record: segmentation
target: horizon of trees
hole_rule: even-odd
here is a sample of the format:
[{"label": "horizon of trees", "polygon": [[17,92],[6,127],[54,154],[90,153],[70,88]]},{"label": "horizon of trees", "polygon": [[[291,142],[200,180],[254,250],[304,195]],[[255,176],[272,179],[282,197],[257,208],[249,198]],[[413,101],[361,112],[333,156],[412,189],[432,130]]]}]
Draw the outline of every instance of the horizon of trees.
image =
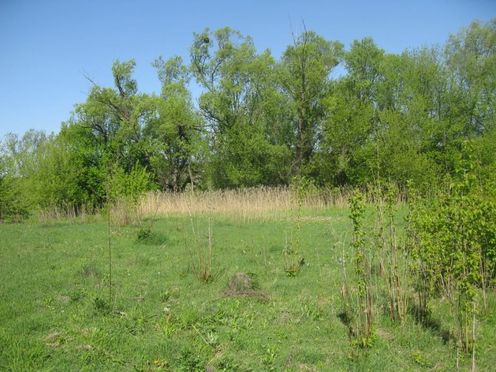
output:
[{"label": "horizon of trees", "polygon": [[[277,61],[268,50],[259,52],[250,37],[228,27],[193,34],[189,64],[180,57],[157,58],[153,63],[161,84],[161,94],[141,93],[133,76],[134,60],[113,62],[112,71],[115,85],[106,88],[93,83],[86,101],[78,104],[57,135],[31,130],[22,136],[7,134],[0,145],[0,219],[36,208],[56,207],[78,211],[82,207],[97,209],[106,203],[109,179],[116,195],[133,195],[144,190],[182,191],[187,188],[208,189],[288,185],[294,177],[305,177],[319,187],[363,186],[381,180],[393,182],[403,189],[408,183],[425,188],[455,174],[460,164],[468,158],[480,169],[481,181],[489,179],[496,169],[496,18],[484,23],[476,21],[450,37],[443,48],[421,48],[397,54],[387,53],[370,38],[354,41],[347,50],[341,42],[326,39],[312,31],[306,31],[296,37]],[[202,89],[196,106],[187,87],[192,79]],[[345,73],[337,77],[332,72],[343,65]]]}]

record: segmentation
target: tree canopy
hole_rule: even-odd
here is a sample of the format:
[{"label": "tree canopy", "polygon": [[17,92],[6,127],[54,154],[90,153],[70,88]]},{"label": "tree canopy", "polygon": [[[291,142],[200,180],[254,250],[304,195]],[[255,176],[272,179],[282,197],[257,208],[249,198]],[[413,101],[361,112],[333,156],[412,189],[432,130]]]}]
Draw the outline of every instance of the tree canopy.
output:
[{"label": "tree canopy", "polygon": [[[3,139],[0,150],[0,220],[9,215],[21,215],[31,208],[54,206],[77,211],[81,208],[99,208],[105,201],[105,183],[111,175],[139,189],[181,192],[189,187],[202,189],[248,187],[260,185],[289,185],[293,176],[306,176],[319,186],[361,186],[380,180],[392,181],[402,188],[409,182],[419,186],[432,184],[452,174],[469,147],[483,174],[489,178],[495,168],[496,118],[496,18],[486,23],[475,22],[450,37],[444,47],[413,49],[396,55],[383,50],[370,37],[355,41],[348,47],[307,30],[296,36],[278,60],[267,50],[259,51],[250,37],[228,27],[212,31],[208,29],[193,35],[189,62],[177,56],[166,60],[160,57],[153,62],[161,87],[160,93],[142,93],[134,76],[135,60],[115,61],[112,67],[113,87],[103,87],[92,82],[86,101],[76,105],[73,113],[56,136],[30,130],[21,137],[11,134]],[[191,86],[199,92],[197,101],[192,98]]]}]

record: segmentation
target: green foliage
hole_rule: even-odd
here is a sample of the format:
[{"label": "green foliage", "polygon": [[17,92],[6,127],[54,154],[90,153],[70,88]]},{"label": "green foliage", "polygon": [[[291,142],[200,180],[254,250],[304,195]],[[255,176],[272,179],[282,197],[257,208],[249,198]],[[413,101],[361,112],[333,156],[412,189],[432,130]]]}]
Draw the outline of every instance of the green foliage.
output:
[{"label": "green foliage", "polygon": [[121,62],[117,59],[113,64],[112,68],[112,72],[114,79],[114,83],[118,90],[119,94],[123,97],[129,97],[137,93],[137,82],[132,78],[132,74],[136,65],[135,61],[132,59],[125,62]]},{"label": "green foliage", "polygon": [[251,39],[230,28],[225,28],[212,32],[206,30],[200,34],[196,34],[191,51],[192,64],[191,69],[197,81],[205,90],[199,99],[200,111],[211,131],[211,146],[209,170],[209,183],[215,187],[233,187],[263,185],[277,185],[288,181],[290,158],[290,151],[285,140],[288,136],[288,131],[279,120],[285,113],[281,107],[284,97],[280,94],[275,77],[275,62],[268,50],[258,55]]},{"label": "green foliage", "polygon": [[167,242],[167,237],[157,232],[153,231],[151,227],[141,227],[138,231],[136,239],[136,242],[141,244],[152,245],[162,245]]},{"label": "green foliage", "polygon": [[111,177],[109,181],[110,198],[113,200],[124,199],[136,205],[145,191],[151,190],[153,186],[150,175],[147,170],[136,165],[128,174],[121,168],[117,166],[114,167],[111,172]]},{"label": "green foliage", "polygon": [[414,204],[411,218],[413,241],[411,248],[414,260],[414,270],[418,271],[420,285],[418,289],[424,299],[420,305],[427,309],[429,297],[442,295],[449,299],[452,305],[452,310],[458,320],[458,342],[466,352],[474,349],[476,336],[472,328],[480,307],[481,294],[485,306],[487,288],[494,285],[496,262],[495,258],[496,226],[496,205],[493,199],[488,197],[481,185],[477,176],[478,172],[470,156],[471,152],[470,145],[464,145],[467,158],[461,162],[456,175],[449,182],[446,188],[439,191],[434,198],[417,199]]},{"label": "green foliage", "polygon": [[28,216],[29,212],[29,207],[22,192],[21,192],[19,183],[9,175],[0,162],[0,222],[7,221],[18,221]]},{"label": "green foliage", "polygon": [[4,139],[0,144],[0,220],[5,220],[18,221],[27,217],[33,210],[38,200],[35,192],[36,172],[39,165],[39,152],[50,139],[42,132],[30,130],[21,137],[14,134],[7,134]]},{"label": "green foliage", "polygon": [[[344,187],[362,187],[380,182],[393,182],[403,190],[409,182],[424,193],[447,177],[454,177],[464,155],[463,142],[470,140],[480,167],[481,182],[486,182],[496,170],[495,79],[496,21],[476,22],[450,37],[444,48],[421,48],[397,54],[387,53],[370,38],[353,41],[347,50],[339,41],[329,41],[309,29],[297,35],[278,60],[268,50],[259,51],[250,37],[228,27],[195,33],[190,50],[190,63],[186,64],[181,57],[157,58],[153,64],[161,84],[160,94],[141,93],[134,75],[136,61],[115,61],[112,66],[113,87],[99,86],[88,77],[91,87],[85,101],[76,105],[73,114],[63,125],[59,134],[50,136],[34,131],[27,132],[24,137],[6,136],[3,153],[4,160],[3,213],[22,215],[28,210],[52,208],[76,214],[101,208],[105,202],[105,182],[109,169],[115,166],[121,183],[126,177],[137,178],[136,169],[146,169],[150,179],[147,188],[157,187],[164,191],[181,192],[188,188],[227,188],[290,185],[292,176],[305,176],[319,186]],[[200,86],[198,105],[194,103],[189,90],[191,78]],[[340,65],[345,73],[333,74]]]},{"label": "green foliage", "polygon": [[97,162],[94,155],[84,140],[79,141],[77,130],[63,129],[59,136],[46,143],[39,153],[39,167],[32,175],[33,186],[38,205],[42,208],[57,208],[68,211],[78,211],[85,206],[91,211],[101,206],[105,197],[104,184],[106,173]]},{"label": "green foliage", "polygon": [[199,102],[201,110],[214,130],[223,132],[247,117],[251,123],[256,122],[258,107],[260,103],[260,94],[259,90],[264,88],[265,80],[265,73],[270,73],[270,66],[274,63],[269,53],[257,55],[255,47],[251,39],[232,29],[227,27],[211,32],[207,29],[202,33],[194,34],[194,40],[190,51],[192,63],[191,70],[198,83],[206,90],[201,96]]},{"label": "green foliage", "polygon": [[313,32],[305,31],[295,40],[294,45],[288,47],[284,53],[278,71],[278,77],[281,87],[288,96],[293,117],[292,119],[293,125],[292,131],[296,134],[294,145],[294,174],[300,175],[302,169],[312,158],[317,143],[318,133],[325,113],[322,102],[328,93],[330,84],[328,78],[333,68],[337,66],[341,59],[343,47],[341,43],[328,41]]},{"label": "green foliage", "polygon": [[201,162],[205,156],[206,145],[203,139],[203,132],[202,121],[199,115],[195,112],[187,86],[190,75],[180,56],[164,61],[160,58],[155,61],[154,65],[157,70],[159,78],[162,83],[162,97],[147,97],[142,99],[142,106],[147,120],[143,134],[149,139],[150,169],[154,171],[156,179],[163,190],[171,190],[176,192],[184,190],[186,184],[202,183],[199,178]]},{"label": "green foliage", "polygon": [[367,348],[372,346],[374,339],[374,332],[373,328],[374,322],[373,305],[372,281],[371,274],[372,256],[368,241],[366,241],[366,230],[364,225],[365,211],[365,201],[363,193],[359,190],[355,190],[349,201],[350,217],[352,225],[352,235],[351,239],[352,257],[354,268],[354,274],[349,282],[345,274],[342,292],[341,290],[344,304],[343,322],[348,325],[350,341],[353,346],[358,346],[362,348]]},{"label": "green foliage", "polygon": [[235,125],[234,127],[227,131],[219,142],[217,152],[212,155],[212,184],[217,187],[221,188],[250,187],[262,184],[267,185],[277,185],[285,182],[289,173],[289,150],[284,145],[274,145],[267,141],[260,126]]}]

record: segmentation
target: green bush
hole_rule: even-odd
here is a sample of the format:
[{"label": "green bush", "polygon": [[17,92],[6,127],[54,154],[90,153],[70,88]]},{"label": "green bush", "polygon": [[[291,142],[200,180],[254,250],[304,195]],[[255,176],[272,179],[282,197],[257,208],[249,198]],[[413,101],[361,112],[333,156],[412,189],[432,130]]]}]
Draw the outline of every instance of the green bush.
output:
[{"label": "green bush", "polygon": [[451,307],[458,322],[458,342],[465,351],[473,350],[476,335],[470,329],[481,306],[481,294],[485,307],[486,289],[493,284],[496,274],[496,203],[487,194],[479,181],[478,173],[473,161],[464,161],[457,172],[457,177],[451,179],[446,188],[438,192],[434,197],[417,199],[412,203],[412,214],[410,220],[410,230],[412,237],[411,254],[414,259],[413,270],[418,274],[417,289],[423,301],[420,305],[423,312],[428,311],[429,299],[435,296],[445,297],[450,301]]}]

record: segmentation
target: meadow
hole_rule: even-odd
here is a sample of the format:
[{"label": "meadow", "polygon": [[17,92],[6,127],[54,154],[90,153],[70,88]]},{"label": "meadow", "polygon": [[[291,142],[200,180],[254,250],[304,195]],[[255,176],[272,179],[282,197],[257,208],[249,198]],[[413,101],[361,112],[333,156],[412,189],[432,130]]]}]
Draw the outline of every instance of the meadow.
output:
[{"label": "meadow", "polygon": [[[154,61],[130,49],[126,54],[108,47],[108,38],[98,29],[98,38],[115,57],[107,75],[100,75],[78,55],[72,59],[64,43],[51,42],[65,55],[49,60],[68,63],[88,84],[71,110],[50,94],[30,106],[24,93],[1,125],[0,150],[0,370],[87,371],[175,370],[192,371],[299,371],[496,370],[496,18],[475,20],[440,43],[441,30],[449,24],[436,22],[436,44],[385,50],[370,37],[340,42],[331,27],[318,27],[320,34],[305,26],[291,33],[288,45],[255,44],[254,38],[231,27],[198,28],[182,52],[171,47],[185,44],[171,41]],[[23,68],[22,79],[15,79],[12,91],[39,92],[32,87],[50,87],[69,95],[70,88],[24,78]],[[139,71],[151,61],[156,74],[154,89]],[[43,119],[44,106],[56,111],[60,105],[66,112]],[[111,7],[111,18],[122,22],[118,7]],[[48,123],[64,119],[56,131]],[[29,111],[35,121],[21,119]],[[114,45],[130,47],[129,39]],[[375,35],[372,30],[352,35]],[[18,45],[25,45],[25,29]],[[127,33],[111,31],[128,39]],[[23,128],[30,123],[38,129]]]},{"label": "meadow", "polygon": [[[303,371],[378,370],[470,370],[472,355],[460,353],[451,337],[455,322],[444,298],[434,299],[428,319],[420,319],[410,310],[402,322],[393,322],[387,314],[387,304],[379,295],[375,301],[375,324],[371,346],[364,348],[351,343],[343,299],[343,268],[350,264],[352,228],[349,208],[342,198],[309,199],[297,209],[286,194],[266,190],[255,194],[228,193],[205,194],[195,200],[184,195],[149,195],[137,213],[128,215],[117,208],[112,212],[113,220],[110,229],[112,273],[109,277],[109,226],[104,216],[92,215],[54,218],[47,215],[40,221],[0,225],[0,369],[16,371],[31,370],[163,370],[252,371],[275,370]],[[487,290],[488,308],[478,316],[476,357],[478,370],[491,370],[496,362],[496,299],[494,290]],[[298,273],[288,272],[288,244],[297,248]],[[238,292],[232,281],[241,272],[249,286]],[[405,205],[399,204],[396,217],[400,230],[407,211]],[[372,205],[367,205],[366,222],[372,224]]]}]

